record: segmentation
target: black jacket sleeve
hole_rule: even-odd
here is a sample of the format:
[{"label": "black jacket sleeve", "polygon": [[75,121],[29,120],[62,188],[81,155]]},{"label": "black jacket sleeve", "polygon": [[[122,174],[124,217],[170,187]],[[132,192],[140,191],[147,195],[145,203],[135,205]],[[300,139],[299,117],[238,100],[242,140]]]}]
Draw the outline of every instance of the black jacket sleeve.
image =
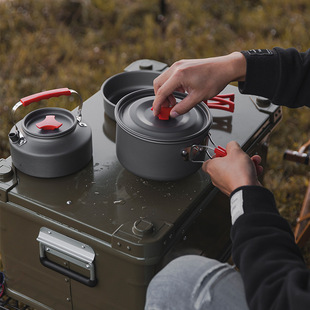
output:
[{"label": "black jacket sleeve", "polygon": [[231,234],[233,248],[232,249],[233,259],[236,265],[240,270],[244,282],[247,299],[250,309],[269,310],[310,309],[310,272],[306,266],[287,221],[280,216],[277,210],[273,196],[271,192],[264,188],[259,186],[246,186],[238,189],[232,193],[231,198],[236,191],[242,191],[243,199],[243,213],[236,220],[232,227]]},{"label": "black jacket sleeve", "polygon": [[261,96],[270,99],[274,104],[286,106],[292,108],[303,106],[310,106],[310,50],[303,53],[298,52],[295,48],[284,49],[276,47],[272,49],[241,51],[247,62],[246,82],[239,82],[239,89],[241,93]]}]

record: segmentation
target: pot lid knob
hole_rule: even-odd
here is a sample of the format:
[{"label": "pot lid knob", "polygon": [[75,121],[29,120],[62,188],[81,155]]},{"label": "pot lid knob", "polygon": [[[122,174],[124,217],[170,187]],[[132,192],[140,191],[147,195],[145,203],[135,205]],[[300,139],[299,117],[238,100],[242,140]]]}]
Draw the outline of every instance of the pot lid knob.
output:
[{"label": "pot lid knob", "polygon": [[59,122],[55,119],[55,115],[47,115],[44,120],[36,124],[36,125],[39,129],[48,130],[53,130],[57,129],[63,125],[63,124]]},{"label": "pot lid knob", "polygon": [[[169,120],[170,116],[170,112],[172,109],[172,107],[161,107],[160,112],[158,116],[159,119],[162,120]],[[153,108],[150,109],[153,111]]]}]

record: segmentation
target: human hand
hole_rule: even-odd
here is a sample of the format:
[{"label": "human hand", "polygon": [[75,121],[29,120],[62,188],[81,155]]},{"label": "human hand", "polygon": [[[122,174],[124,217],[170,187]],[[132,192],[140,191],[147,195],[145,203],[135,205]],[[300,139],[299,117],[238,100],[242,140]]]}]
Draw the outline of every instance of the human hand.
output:
[{"label": "human hand", "polygon": [[[153,103],[153,112],[156,117],[159,114],[161,106],[174,106],[170,113],[170,117],[176,117],[187,112],[193,107],[200,102],[211,98],[215,96],[219,93],[232,81],[240,81],[244,80],[246,72],[246,61],[243,55],[239,52],[235,52],[225,56],[201,59],[183,60],[176,62],[167,70],[154,80],[155,99]],[[173,95],[174,90],[188,94],[183,100],[176,105],[176,101]]]},{"label": "human hand", "polygon": [[213,185],[217,187],[225,194],[229,196],[235,189],[241,186],[252,185],[261,185],[257,178],[263,171],[263,167],[260,166],[261,158],[259,155],[255,155],[251,158],[242,150],[237,142],[232,141],[227,144],[226,150],[228,154],[224,157],[219,157],[205,161],[201,169],[210,175]]}]

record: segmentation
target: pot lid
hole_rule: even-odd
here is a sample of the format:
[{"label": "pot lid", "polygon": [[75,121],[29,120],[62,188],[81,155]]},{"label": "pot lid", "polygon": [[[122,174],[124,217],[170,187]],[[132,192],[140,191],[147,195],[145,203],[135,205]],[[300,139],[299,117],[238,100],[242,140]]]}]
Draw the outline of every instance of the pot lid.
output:
[{"label": "pot lid", "polygon": [[[204,103],[200,103],[190,110],[189,112],[174,119],[161,120],[153,115],[152,106],[155,96],[153,88],[138,90],[127,95],[118,102],[115,111],[115,117],[118,125],[127,132],[136,137],[157,142],[170,142],[168,143],[183,141],[194,138],[209,131],[212,123],[212,116],[209,109]],[[178,104],[186,95],[182,93],[175,92],[174,95]]]},{"label": "pot lid", "polygon": [[24,118],[23,123],[23,129],[25,133],[34,137],[39,138],[53,138],[62,136],[67,134],[74,130],[75,126],[76,128],[77,121],[73,114],[69,111],[65,109],[59,108],[43,108],[31,112]]}]

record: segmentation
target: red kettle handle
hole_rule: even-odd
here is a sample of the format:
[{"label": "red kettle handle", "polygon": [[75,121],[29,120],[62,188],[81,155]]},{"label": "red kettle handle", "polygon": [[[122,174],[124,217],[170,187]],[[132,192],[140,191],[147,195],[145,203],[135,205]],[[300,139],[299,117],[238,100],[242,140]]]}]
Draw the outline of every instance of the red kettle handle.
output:
[{"label": "red kettle handle", "polygon": [[56,89],[45,91],[31,95],[28,96],[21,99],[20,100],[23,106],[27,106],[32,103],[35,102],[37,102],[44,99],[50,99],[48,98],[63,96],[61,95],[69,96],[71,95],[71,91],[67,88],[58,88],[60,89]]},{"label": "red kettle handle", "polygon": [[16,124],[15,117],[15,113],[17,109],[21,106],[27,106],[33,102],[37,102],[44,99],[48,99],[54,97],[58,97],[64,95],[69,96],[73,94],[75,94],[79,97],[80,101],[80,103],[77,112],[77,119],[80,125],[80,126],[84,126],[87,124],[81,122],[82,118],[81,112],[83,104],[83,101],[80,95],[74,90],[66,88],[58,88],[60,89],[55,89],[42,92],[31,95],[23,98],[18,102],[14,105],[11,111],[11,117],[12,121],[16,127],[17,132],[18,130]]}]

